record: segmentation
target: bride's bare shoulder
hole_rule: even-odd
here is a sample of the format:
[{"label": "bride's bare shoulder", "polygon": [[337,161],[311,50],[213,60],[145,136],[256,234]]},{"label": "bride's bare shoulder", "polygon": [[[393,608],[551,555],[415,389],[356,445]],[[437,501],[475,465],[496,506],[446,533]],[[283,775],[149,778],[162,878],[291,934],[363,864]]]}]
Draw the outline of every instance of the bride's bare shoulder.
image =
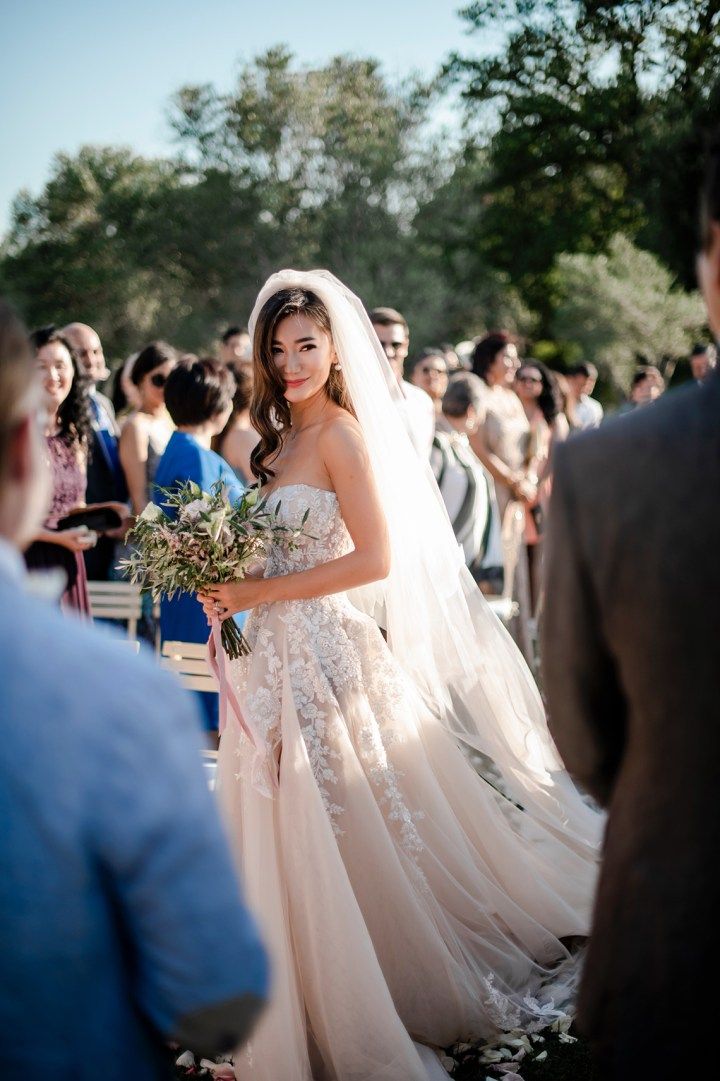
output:
[{"label": "bride's bare shoulder", "polygon": [[334,457],[339,454],[366,457],[365,442],[360,424],[354,416],[345,410],[339,409],[324,421],[318,433],[318,446],[325,459],[329,455]]}]

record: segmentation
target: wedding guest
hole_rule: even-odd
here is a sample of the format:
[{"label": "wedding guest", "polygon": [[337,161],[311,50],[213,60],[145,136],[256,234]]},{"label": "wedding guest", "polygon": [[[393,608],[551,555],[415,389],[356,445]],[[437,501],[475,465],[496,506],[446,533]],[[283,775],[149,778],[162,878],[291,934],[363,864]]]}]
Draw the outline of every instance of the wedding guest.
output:
[{"label": "wedding guest", "polygon": [[577,428],[584,430],[598,427],[602,422],[604,413],[602,405],[591,396],[598,378],[598,371],[594,364],[587,362],[581,362],[570,368],[567,373],[567,379],[570,386],[574,406],[575,424]]},{"label": "wedding guest", "polygon": [[237,325],[230,325],[223,333],[220,340],[219,359],[224,365],[232,364],[247,372],[252,379],[252,349],[251,340],[247,328]]},{"label": "wedding guest", "polygon": [[631,394],[631,399],[634,405],[646,405],[656,400],[665,392],[665,384],[661,372],[655,367],[651,365],[646,365],[638,368],[633,376]]},{"label": "wedding guest", "polygon": [[480,378],[465,372],[456,374],[447,387],[442,400],[442,416],[437,426],[430,462],[457,539],[463,550],[466,564],[478,583],[489,591],[498,584],[502,575],[503,559],[499,516],[493,481],[471,448],[469,437],[482,413],[483,390]]},{"label": "wedding guest", "polygon": [[701,343],[697,343],[692,350],[690,357],[690,365],[693,379],[699,383],[704,382],[708,375],[715,367],[717,359],[717,352],[716,348],[713,344]]},{"label": "wedding guest", "polygon": [[252,426],[250,420],[250,406],[253,384],[251,376],[243,369],[230,362],[227,366],[234,376],[236,385],[231,414],[223,430],[213,438],[212,447],[232,467],[243,486],[255,482],[250,467],[250,456],[259,440],[259,436]]},{"label": "wedding guest", "polygon": [[37,531],[25,555],[29,569],[46,571],[60,568],[66,576],[66,584],[61,601],[62,606],[90,616],[90,607],[87,590],[87,579],[83,553],[97,542],[97,535],[84,526],[58,530],[58,522],[72,511],[83,505],[86,486],[86,467],[91,424],[85,378],[68,343],[55,327],[51,326],[34,331],[29,337],[41,383],[46,458],[52,479],[50,503],[42,529]]},{"label": "wedding guest", "polygon": [[651,365],[639,365],[632,376],[628,400],[616,412],[621,415],[632,411],[641,406],[648,405],[664,394],[665,386],[662,375],[658,369]]},{"label": "wedding guest", "polygon": [[531,439],[536,445],[535,456],[544,462],[549,459],[552,440],[564,440],[569,433],[567,421],[562,411],[562,403],[555,373],[550,371],[545,364],[540,361],[531,360],[522,363],[515,376],[514,389],[523,406],[530,427]]},{"label": "wedding guest", "polygon": [[410,338],[408,325],[403,315],[394,309],[386,307],[379,307],[370,311],[369,316],[402,393],[401,412],[410,438],[417,452],[424,458],[428,458],[431,450],[435,427],[435,412],[427,395],[404,378],[404,363],[408,355]]},{"label": "wedding guest", "polygon": [[[40,397],[26,336],[9,307],[0,301],[0,680],[3,698],[0,761],[0,1046],[3,1081],[61,1078],[155,1081],[167,1076],[165,1042],[171,1040],[213,1059],[247,1038],[267,992],[266,960],[253,923],[244,907],[222,829],[198,759],[199,731],[189,697],[149,659],[135,656],[107,633],[64,617],[26,590],[20,551],[35,534],[46,512],[49,479],[36,417]],[[39,347],[64,367],[57,341]]]},{"label": "wedding guest", "polygon": [[442,415],[442,400],[448,385],[448,365],[441,349],[427,348],[413,361],[409,368],[408,374],[411,383],[425,392],[431,399],[436,418]]},{"label": "wedding guest", "polygon": [[468,371],[472,370],[472,359],[478,339],[466,339],[457,343],[455,350],[463,370]]},{"label": "wedding guest", "polygon": [[553,374],[559,395],[561,411],[557,418],[559,431],[564,431],[564,438],[568,437],[571,433],[579,428],[575,412],[574,398],[566,375],[554,369]]},{"label": "wedding guest", "polygon": [[134,410],[139,408],[140,400],[137,388],[133,383],[131,377],[133,366],[139,354],[135,352],[128,357],[124,363],[117,369],[113,378],[111,401],[118,424]]},{"label": "wedding guest", "polygon": [[[100,338],[93,328],[83,323],[73,322],[62,329],[61,333],[71,346],[88,381],[92,433],[88,451],[86,503],[123,502],[128,498],[118,447],[119,429],[112,404],[106,396],[98,391],[97,384],[107,379],[109,375]],[[85,553],[87,576],[93,580],[107,580],[114,565],[116,542],[124,537],[129,522],[125,521],[122,526],[100,538],[96,546]]]},{"label": "wedding guest", "polygon": [[[697,1029],[698,1003],[713,994],[720,957],[719,891],[715,865],[720,843],[720,818],[717,814],[720,676],[715,644],[720,640],[720,562],[717,543],[720,536],[720,373],[716,367],[703,385],[685,386],[653,405],[569,440],[557,453],[549,535],[547,608],[542,638],[545,682],[552,732],[566,763],[581,785],[609,810],[604,858],[579,1003],[578,1026],[590,1037],[598,1058],[597,1075],[605,1081],[670,1081],[688,1072],[687,1034]],[[720,336],[720,133],[711,147],[704,190],[698,276],[713,333]]]},{"label": "wedding guest", "polygon": [[[244,488],[227,462],[211,449],[211,439],[224,429],[231,413],[235,383],[230,369],[213,358],[199,358],[189,355],[181,358],[170,374],[165,385],[165,402],[171,418],[176,427],[156,470],[155,480],[157,488],[173,488],[192,480],[207,492],[218,480],[223,483],[231,501],[241,498]],[[209,628],[203,609],[194,594],[181,593],[170,599],[163,597],[160,608],[160,631],[163,640],[203,643],[209,639]],[[199,691],[198,695],[208,730],[218,729],[217,695]],[[161,505],[163,497],[156,491],[153,496],[155,502]]]},{"label": "wedding guest", "polygon": [[538,577],[540,562],[540,551],[544,528],[544,516],[550,492],[551,462],[555,445],[568,437],[567,421],[561,411],[561,400],[554,374],[540,361],[527,361],[520,365],[515,377],[515,391],[521,402],[530,426],[530,438],[527,453],[528,460],[534,462],[535,473],[538,479],[538,489],[536,499],[526,507],[525,541],[528,553],[530,577],[531,603],[534,611],[539,595]]},{"label": "wedding guest", "polygon": [[123,423],[119,443],[120,460],[124,471],[133,515],[140,515],[150,499],[157,467],[173,431],[173,425],[165,405],[165,384],[177,361],[176,351],[162,340],[148,344],[138,355],[133,363],[130,378],[139,398],[139,406]]},{"label": "wedding guest", "polygon": [[453,344],[448,342],[443,342],[440,346],[441,355],[444,356],[449,374],[457,372],[463,372],[467,370],[469,366],[464,363],[461,359]]},{"label": "wedding guest", "polygon": [[537,495],[537,484],[528,457],[530,426],[521,403],[512,388],[519,363],[516,343],[508,333],[494,332],[481,339],[476,345],[473,357],[473,372],[482,379],[486,387],[483,399],[483,413],[470,437],[471,447],[494,478],[501,517],[512,499],[531,506]]}]

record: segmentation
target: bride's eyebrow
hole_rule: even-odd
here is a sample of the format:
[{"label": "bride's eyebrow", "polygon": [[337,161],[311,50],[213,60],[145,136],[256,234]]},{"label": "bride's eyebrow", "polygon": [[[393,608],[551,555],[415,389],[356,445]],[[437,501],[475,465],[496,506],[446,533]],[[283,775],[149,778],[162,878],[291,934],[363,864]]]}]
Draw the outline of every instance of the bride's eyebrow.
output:
[{"label": "bride's eyebrow", "polygon": [[[314,342],[316,339],[312,336],[307,336],[295,340],[294,344],[301,344],[309,342]],[[284,343],[277,339],[273,339],[271,344],[274,346],[276,345],[280,346]]]}]

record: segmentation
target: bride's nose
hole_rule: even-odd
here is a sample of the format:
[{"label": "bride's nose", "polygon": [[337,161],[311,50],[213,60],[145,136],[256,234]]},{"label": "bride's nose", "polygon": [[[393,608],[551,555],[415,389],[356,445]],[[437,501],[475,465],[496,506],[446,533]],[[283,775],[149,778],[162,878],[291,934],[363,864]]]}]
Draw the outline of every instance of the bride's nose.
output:
[{"label": "bride's nose", "polygon": [[297,372],[300,367],[300,359],[298,354],[291,350],[288,355],[286,363],[286,371],[290,373]]}]

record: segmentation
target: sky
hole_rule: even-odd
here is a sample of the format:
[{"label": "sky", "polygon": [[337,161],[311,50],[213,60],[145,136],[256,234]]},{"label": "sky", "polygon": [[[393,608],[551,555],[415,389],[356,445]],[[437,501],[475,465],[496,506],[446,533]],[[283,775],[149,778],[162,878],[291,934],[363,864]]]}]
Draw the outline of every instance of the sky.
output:
[{"label": "sky", "polygon": [[169,154],[174,149],[166,119],[168,98],[182,84],[212,82],[222,90],[230,89],[239,61],[250,59],[272,45],[286,44],[302,62],[321,63],[340,53],[377,57],[389,76],[401,76],[412,71],[433,74],[450,51],[476,52],[480,42],[467,36],[467,24],[457,15],[463,0],[309,0],[63,0],[0,0],[0,236],[6,231],[11,200],[21,187],[38,195],[49,175],[54,154],[61,151],[73,153],[87,143],[125,145],[146,156]]}]

